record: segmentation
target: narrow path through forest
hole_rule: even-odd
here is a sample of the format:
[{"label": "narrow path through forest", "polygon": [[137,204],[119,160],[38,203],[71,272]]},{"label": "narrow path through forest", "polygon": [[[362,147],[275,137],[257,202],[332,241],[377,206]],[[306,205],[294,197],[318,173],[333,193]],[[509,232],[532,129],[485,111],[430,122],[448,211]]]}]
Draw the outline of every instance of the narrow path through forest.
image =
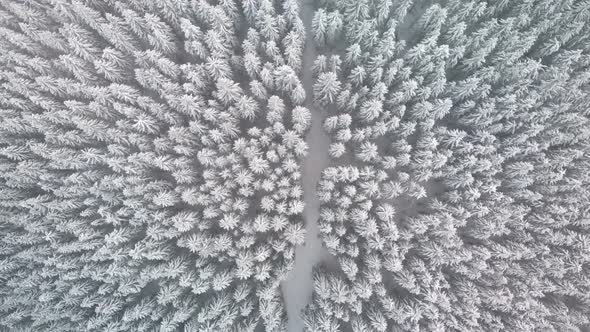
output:
[{"label": "narrow path through forest", "polygon": [[302,2],[302,18],[304,22],[306,31],[306,42],[303,56],[302,83],[306,91],[306,107],[312,112],[312,123],[311,128],[306,137],[306,141],[309,147],[308,153],[304,161],[302,169],[303,189],[305,208],[303,215],[306,226],[306,243],[296,249],[295,262],[294,267],[289,276],[282,284],[282,289],[288,316],[288,332],[303,332],[303,322],[301,318],[301,312],[310,301],[313,288],[312,272],[315,265],[322,261],[327,260],[331,257],[323,246],[319,235],[318,222],[320,205],[317,195],[316,188],[323,169],[329,165],[329,156],[328,151],[330,142],[329,138],[322,129],[325,114],[313,104],[313,75],[312,68],[316,55],[316,50],[311,31],[311,23],[314,11],[313,2]]}]

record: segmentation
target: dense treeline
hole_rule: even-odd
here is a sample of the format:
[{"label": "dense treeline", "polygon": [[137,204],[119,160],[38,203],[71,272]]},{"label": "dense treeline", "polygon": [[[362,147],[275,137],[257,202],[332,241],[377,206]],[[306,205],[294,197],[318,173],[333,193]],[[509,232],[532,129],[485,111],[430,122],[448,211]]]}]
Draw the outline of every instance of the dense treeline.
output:
[{"label": "dense treeline", "polygon": [[168,1],[86,1],[70,0],[0,1],[0,182],[0,331],[252,331],[262,325],[266,331],[283,331],[286,318],[278,286],[294,262],[294,246],[304,241],[299,163],[307,148],[303,136],[310,123],[310,112],[302,106],[306,94],[299,80],[305,32],[296,0],[272,1]]},{"label": "dense treeline", "polygon": [[330,113],[323,126],[332,136],[330,151],[335,166],[325,170],[318,189],[322,204],[320,225],[324,243],[339,261],[340,271],[316,270],[314,300],[306,315],[307,331],[584,331],[590,328],[590,208],[590,133],[589,129],[590,2],[577,0],[483,1],[412,1],[370,0],[348,1],[324,0],[319,3],[313,19],[314,39],[322,51],[315,61],[315,98]]}]

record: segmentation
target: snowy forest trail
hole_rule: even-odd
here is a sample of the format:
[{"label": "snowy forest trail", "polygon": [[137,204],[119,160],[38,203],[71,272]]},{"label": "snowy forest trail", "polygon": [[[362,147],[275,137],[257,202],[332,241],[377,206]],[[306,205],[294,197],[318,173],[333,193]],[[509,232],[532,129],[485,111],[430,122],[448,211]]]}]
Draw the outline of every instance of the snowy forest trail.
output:
[{"label": "snowy forest trail", "polygon": [[282,290],[288,317],[288,332],[302,332],[304,325],[300,313],[311,300],[313,285],[313,267],[321,262],[333,259],[323,246],[319,233],[318,221],[320,212],[320,203],[317,195],[316,188],[321,177],[322,170],[328,166],[330,161],[328,152],[330,140],[323,130],[322,126],[325,116],[322,111],[317,108],[313,100],[313,63],[316,57],[316,51],[311,28],[311,24],[314,12],[313,1],[302,2],[302,18],[306,31],[306,39],[303,57],[302,76],[302,83],[306,91],[306,107],[311,111],[312,117],[311,127],[305,138],[309,148],[302,167],[303,191],[305,206],[303,216],[306,227],[306,240],[304,245],[297,247],[296,251],[294,268],[282,285]]}]

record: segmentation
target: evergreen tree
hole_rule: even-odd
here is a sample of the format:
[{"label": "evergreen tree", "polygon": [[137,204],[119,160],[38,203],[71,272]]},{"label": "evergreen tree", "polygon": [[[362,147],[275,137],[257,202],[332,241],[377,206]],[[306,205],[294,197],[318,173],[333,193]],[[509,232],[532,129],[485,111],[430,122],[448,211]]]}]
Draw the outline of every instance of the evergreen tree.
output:
[{"label": "evergreen tree", "polygon": [[[583,330],[588,328],[587,284],[583,269],[566,270],[564,262],[587,262],[569,247],[580,248],[589,230],[586,224],[587,178],[587,131],[580,128],[586,123],[587,85],[588,43],[588,19],[576,1],[532,1],[521,3],[458,1],[325,1],[317,5],[312,28],[319,51],[315,67],[314,97],[329,112],[323,126],[333,139],[328,152],[336,160],[324,171],[317,190],[321,201],[320,228],[324,244],[337,259],[339,268],[325,267],[316,271],[314,300],[306,312],[307,331],[322,331],[322,321],[337,322],[340,330],[367,331],[482,331]],[[342,31],[337,40],[327,42],[328,16],[336,12],[342,19]],[[343,57],[337,71],[329,68],[328,57]],[[356,296],[342,297],[343,288],[354,289]],[[337,289],[327,286],[328,280],[339,280]],[[550,277],[541,266],[553,266]],[[337,121],[343,115],[353,120],[345,123]]]},{"label": "evergreen tree", "polygon": [[[300,78],[304,35],[297,2],[274,3],[135,1],[128,2],[64,1],[49,2],[5,1],[0,4],[1,71],[0,112],[0,230],[0,329],[19,331],[183,331],[253,331],[259,323],[268,331],[284,330],[286,316],[278,291],[280,282],[292,266],[294,246],[303,242],[301,190],[259,201],[263,193],[273,192],[271,178],[293,188],[298,180],[299,158],[306,152],[301,140],[310,124],[310,114],[302,105]],[[294,143],[285,147],[280,133],[290,132]],[[280,173],[274,173],[288,159],[290,166]],[[275,201],[290,207],[281,211]],[[284,113],[294,115],[287,122]],[[249,31],[245,39],[239,31]]]}]

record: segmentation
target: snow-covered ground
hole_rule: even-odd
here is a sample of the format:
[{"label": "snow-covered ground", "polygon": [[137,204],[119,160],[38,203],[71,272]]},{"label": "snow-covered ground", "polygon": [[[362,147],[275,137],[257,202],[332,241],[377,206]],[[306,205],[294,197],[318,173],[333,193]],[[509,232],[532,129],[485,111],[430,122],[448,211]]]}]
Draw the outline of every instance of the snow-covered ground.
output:
[{"label": "snow-covered ground", "polygon": [[316,191],[317,184],[320,179],[322,170],[329,165],[330,159],[328,153],[330,140],[322,128],[325,115],[323,111],[314,105],[312,92],[313,82],[312,64],[317,54],[311,33],[311,22],[314,10],[312,3],[303,3],[302,16],[307,31],[306,46],[304,52],[302,75],[302,82],[306,90],[306,105],[312,113],[312,126],[306,137],[309,149],[302,168],[303,189],[305,202],[304,219],[307,231],[305,244],[296,248],[295,265],[287,280],[282,283],[282,290],[289,320],[288,327],[288,332],[303,332],[303,322],[301,318],[301,312],[311,300],[313,285],[312,272],[314,266],[323,261],[329,261],[333,259],[322,245],[319,235],[318,225],[319,211],[320,206]]}]

